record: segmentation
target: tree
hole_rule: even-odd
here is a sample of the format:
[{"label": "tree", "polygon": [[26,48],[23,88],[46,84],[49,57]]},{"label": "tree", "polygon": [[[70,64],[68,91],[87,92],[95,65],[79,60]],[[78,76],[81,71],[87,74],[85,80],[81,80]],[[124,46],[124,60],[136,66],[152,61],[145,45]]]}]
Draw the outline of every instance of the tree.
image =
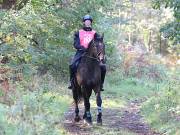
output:
[{"label": "tree", "polygon": [[117,34],[118,36],[119,34],[118,39],[119,44],[128,44],[133,45],[137,43],[144,45],[147,50],[147,51],[157,53],[162,52],[160,53],[165,53],[167,48],[167,45],[161,45],[165,43],[164,42],[160,35],[159,29],[160,29],[162,25],[163,25],[173,19],[171,17],[171,12],[167,15],[165,10],[164,9],[158,10],[153,9],[151,3],[153,2],[149,0],[125,0],[121,1],[117,0],[116,1],[113,8],[112,6],[111,15],[113,16],[112,21],[114,28],[119,31],[118,32]]},{"label": "tree", "polygon": [[[109,0],[85,0],[79,1],[75,0],[68,0],[64,1],[58,0],[50,0],[46,1],[42,0],[32,0],[27,2],[26,0],[19,0],[16,4],[24,3],[21,7],[17,9],[5,10],[1,10],[0,17],[1,17],[0,22],[0,54],[6,56],[10,57],[10,64],[14,66],[24,66],[25,71],[29,75],[33,73],[31,69],[40,71],[40,73],[46,73],[48,70],[57,77],[66,75],[68,72],[68,66],[70,58],[73,55],[74,51],[72,46],[73,42],[73,35],[76,30],[81,27],[82,23],[81,22],[82,16],[88,13],[92,15],[95,23],[94,27],[100,30],[106,29],[106,23],[103,22],[106,17],[102,12],[107,6],[110,2]],[[103,23],[104,28],[101,23]],[[98,9],[102,9],[101,11]]]},{"label": "tree", "polygon": [[154,0],[153,3],[153,7],[156,9],[161,9],[161,7],[169,8],[172,9],[174,14],[173,13],[174,19],[175,20],[173,20],[169,23],[168,23],[161,28],[161,32],[165,33],[164,34],[164,37],[168,38],[173,41],[173,45],[179,45],[180,43],[180,1],[178,0]]}]

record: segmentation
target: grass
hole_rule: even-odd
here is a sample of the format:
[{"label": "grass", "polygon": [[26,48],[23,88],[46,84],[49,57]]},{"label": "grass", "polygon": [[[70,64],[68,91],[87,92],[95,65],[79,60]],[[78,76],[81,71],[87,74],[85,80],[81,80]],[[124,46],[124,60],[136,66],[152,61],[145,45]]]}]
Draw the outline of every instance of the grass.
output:
[{"label": "grass", "polygon": [[178,117],[180,116],[180,110],[178,107],[180,104],[179,95],[180,97],[179,89],[175,89],[171,91],[164,91],[158,94],[160,95],[149,98],[143,105],[141,111],[144,116],[144,117],[149,124],[158,131],[169,135],[174,135],[179,134],[180,130],[180,122]]},{"label": "grass", "polygon": [[180,88],[180,84],[179,79],[180,71],[178,68],[175,70],[170,70],[167,72],[168,76],[168,78],[165,78],[164,81],[163,85],[160,86],[160,88],[159,92],[154,95],[150,97],[149,97],[147,101],[143,103],[141,110],[142,114],[143,115],[145,120],[151,125],[151,127],[164,134],[171,135],[179,135],[180,133],[180,119],[179,121],[180,115],[180,94],[179,90]]},{"label": "grass", "polygon": [[23,95],[22,99],[19,99],[15,104],[10,107],[0,104],[2,109],[3,108],[7,108],[2,111],[1,112],[0,122],[1,124],[0,125],[7,125],[3,127],[1,127],[3,132],[5,133],[1,135],[16,135],[23,134],[27,135],[38,134],[48,135],[52,133],[53,134],[59,134],[61,130],[58,129],[60,128],[56,126],[56,123],[61,123],[63,119],[64,112],[66,112],[71,101],[68,96],[63,96],[58,93],[47,92],[42,95],[36,95],[36,93],[27,93],[27,95]]},{"label": "grass", "polygon": [[105,96],[114,97],[118,98],[116,99],[120,99],[120,98],[126,101],[130,100],[134,100],[134,99],[147,97],[152,95],[160,90],[159,88],[162,87],[163,83],[159,83],[151,81],[145,78],[140,79],[132,77],[123,78],[121,74],[122,73],[116,72],[106,77],[106,81],[105,88],[106,89],[104,93]]},{"label": "grass", "polygon": [[[119,106],[121,107],[125,106],[128,102],[136,99],[140,99],[145,98],[146,100],[143,104],[142,106],[141,113],[144,117],[145,121],[150,124],[152,128],[161,133],[164,133],[168,135],[179,135],[180,131],[180,124],[179,120],[180,112],[180,101],[179,97],[180,95],[179,90],[180,88],[178,79],[174,80],[171,79],[170,74],[172,76],[176,75],[177,76],[173,78],[178,78],[179,72],[176,70],[177,71],[173,73],[169,71],[169,72],[166,73],[170,75],[163,80],[159,82],[153,81],[154,80],[149,80],[146,78],[140,78],[140,79],[132,77],[123,77],[121,73],[122,72],[115,72],[111,74],[109,74],[106,78],[104,97],[108,97],[110,101],[115,103],[113,104],[109,103],[108,107],[112,106],[114,107],[118,106],[119,103],[124,103],[123,104]],[[173,74],[177,72],[178,74]],[[127,134],[129,133],[124,133]]]},{"label": "grass", "polygon": [[97,135],[102,135],[100,134],[109,135],[138,135],[136,134],[131,132],[124,129],[120,130],[116,130],[114,127],[114,129],[105,127],[101,126],[103,127],[96,127],[98,128],[94,127],[95,131],[94,134]]},{"label": "grass", "polygon": [[[103,97],[102,95],[102,106],[104,109],[109,108],[121,108],[125,106],[126,104],[126,102],[125,101],[121,99],[115,98],[114,97],[113,101],[111,97],[107,97],[105,96]],[[95,97],[91,97],[90,102],[91,103],[91,107],[97,107]]]},{"label": "grass", "polygon": [[[60,85],[54,84],[51,81],[51,84],[48,83],[43,81],[43,78],[40,83],[39,81],[36,87],[34,87],[34,91],[28,91],[26,85],[22,85],[17,87],[18,88],[16,92],[17,93],[12,93],[10,94],[14,95],[13,102],[10,106],[0,103],[0,135],[36,135],[34,134],[41,135],[59,135],[64,134],[63,128],[59,124],[62,123],[64,114],[65,113],[72,102],[72,100],[69,96],[67,90],[66,92],[65,84],[61,83]],[[45,80],[48,81],[49,83],[49,80]],[[53,85],[54,87],[51,86]]]}]

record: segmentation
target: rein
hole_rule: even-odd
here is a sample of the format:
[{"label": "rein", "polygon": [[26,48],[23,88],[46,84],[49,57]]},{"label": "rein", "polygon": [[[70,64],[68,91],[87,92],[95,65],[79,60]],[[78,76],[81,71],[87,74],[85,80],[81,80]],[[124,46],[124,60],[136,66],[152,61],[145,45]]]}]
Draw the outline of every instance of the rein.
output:
[{"label": "rein", "polygon": [[[98,58],[92,57],[91,56],[87,56],[86,53],[88,52],[84,52],[84,55],[83,53],[82,57],[86,57],[91,59],[96,60],[99,62],[102,61]],[[93,39],[92,44],[94,47],[95,45],[95,41]],[[102,53],[101,51],[97,53],[97,57]]]},{"label": "rein", "polygon": [[83,55],[82,56],[82,57],[86,57],[92,59],[99,61],[101,61],[99,59],[94,57],[88,56],[87,57],[86,52],[85,51]]},{"label": "rein", "polygon": [[86,57],[92,59],[99,61],[101,61],[97,58],[95,58],[90,56],[84,55]]}]

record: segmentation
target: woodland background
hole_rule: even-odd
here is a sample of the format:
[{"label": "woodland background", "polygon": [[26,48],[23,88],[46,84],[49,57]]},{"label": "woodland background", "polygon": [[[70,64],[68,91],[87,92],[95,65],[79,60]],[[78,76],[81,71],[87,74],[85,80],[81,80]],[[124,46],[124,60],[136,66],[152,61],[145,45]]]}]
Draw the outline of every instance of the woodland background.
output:
[{"label": "woodland background", "polygon": [[[71,91],[67,89],[69,73],[68,65],[71,58],[75,52],[73,48],[73,33],[83,26],[81,20],[86,13],[92,15],[93,19],[93,27],[99,33],[104,33],[105,37],[107,64],[107,74],[105,84],[105,92],[102,94],[105,105],[110,108],[124,106],[130,101],[144,99],[141,108],[141,114],[146,122],[154,129],[161,133],[169,135],[176,135],[180,134],[180,91],[180,53],[180,0],[0,0],[0,86],[0,135],[24,135],[68,134],[61,124],[65,113],[72,102]],[[132,134],[128,131],[120,131],[124,134]],[[60,120],[60,124],[53,124]],[[104,129],[104,133],[111,134]],[[112,133],[116,134],[116,131],[111,131]]]}]

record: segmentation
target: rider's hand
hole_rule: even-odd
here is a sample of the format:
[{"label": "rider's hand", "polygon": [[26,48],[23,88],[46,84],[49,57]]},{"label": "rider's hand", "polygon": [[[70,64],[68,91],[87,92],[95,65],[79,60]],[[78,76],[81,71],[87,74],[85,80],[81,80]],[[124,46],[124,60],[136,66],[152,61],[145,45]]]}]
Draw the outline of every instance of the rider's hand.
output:
[{"label": "rider's hand", "polygon": [[87,52],[87,49],[83,47],[82,47],[78,50],[81,50],[85,52],[86,50]]}]

